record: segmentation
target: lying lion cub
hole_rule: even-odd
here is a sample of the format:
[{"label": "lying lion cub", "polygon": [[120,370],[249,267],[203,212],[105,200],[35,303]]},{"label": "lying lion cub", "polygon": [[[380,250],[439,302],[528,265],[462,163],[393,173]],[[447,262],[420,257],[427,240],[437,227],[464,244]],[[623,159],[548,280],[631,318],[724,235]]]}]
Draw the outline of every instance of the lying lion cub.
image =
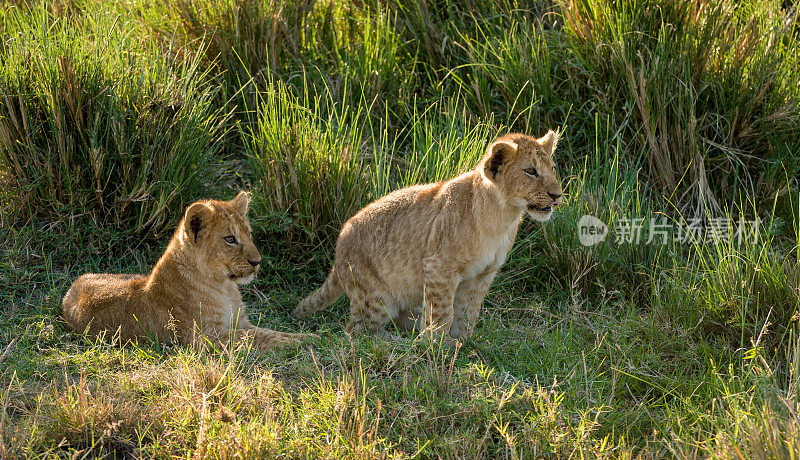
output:
[{"label": "lying lion cub", "polygon": [[241,191],[232,201],[201,200],[189,206],[165,252],[149,275],[84,274],[74,281],[62,302],[63,316],[74,329],[95,336],[102,331],[108,331],[109,337],[119,332],[122,343],[141,337],[151,337],[161,341],[174,341],[187,345],[194,340],[196,331],[217,344],[227,344],[232,327],[238,336],[253,335],[256,349],[264,350],[299,341],[305,335],[279,332],[255,327],[249,322],[238,286],[252,281],[262,259],[251,238],[251,229],[246,215],[249,204],[249,195]]},{"label": "lying lion cub", "polygon": [[397,326],[406,329],[426,329],[430,334],[448,332],[455,338],[468,338],[472,335],[482,303],[492,281],[511,248],[524,213],[539,221],[549,221],[554,206],[560,204],[562,192],[552,157],[558,138],[556,132],[550,131],[539,140],[522,134],[509,134],[491,142],[477,168],[448,181],[410,187],[396,191],[368,205],[345,223],[337,241],[334,266],[324,284],[295,308],[293,316],[301,318],[323,309],[345,293],[350,299],[350,319],[346,330],[351,333],[382,333],[386,324],[398,318]]}]

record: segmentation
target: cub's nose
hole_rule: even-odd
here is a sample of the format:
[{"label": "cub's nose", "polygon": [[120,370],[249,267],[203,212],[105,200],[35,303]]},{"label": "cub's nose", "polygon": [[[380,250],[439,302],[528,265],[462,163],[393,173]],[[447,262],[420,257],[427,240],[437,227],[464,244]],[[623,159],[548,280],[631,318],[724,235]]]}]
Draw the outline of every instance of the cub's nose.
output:
[{"label": "cub's nose", "polygon": [[548,194],[551,199],[555,200],[561,197],[563,195],[561,194],[555,194],[548,191]]},{"label": "cub's nose", "polygon": [[249,263],[254,267],[260,264],[261,260],[262,259],[257,259],[259,260],[248,260]]}]

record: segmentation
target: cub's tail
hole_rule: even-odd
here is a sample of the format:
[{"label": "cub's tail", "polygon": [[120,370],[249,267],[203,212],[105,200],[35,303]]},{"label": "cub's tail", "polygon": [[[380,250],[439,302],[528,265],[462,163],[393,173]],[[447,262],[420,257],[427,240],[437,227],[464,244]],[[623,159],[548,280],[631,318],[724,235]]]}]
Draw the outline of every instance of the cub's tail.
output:
[{"label": "cub's tail", "polygon": [[343,294],[343,290],[339,284],[338,279],[335,273],[335,269],[332,269],[323,285],[313,293],[301,301],[291,314],[295,319],[301,319],[324,309],[334,302]]}]

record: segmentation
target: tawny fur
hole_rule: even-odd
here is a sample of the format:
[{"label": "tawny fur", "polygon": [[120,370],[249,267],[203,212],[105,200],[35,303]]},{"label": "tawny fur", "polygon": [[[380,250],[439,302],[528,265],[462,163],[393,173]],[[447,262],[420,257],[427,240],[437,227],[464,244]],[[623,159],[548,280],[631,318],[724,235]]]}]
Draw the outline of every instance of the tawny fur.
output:
[{"label": "tawny fur", "polygon": [[301,340],[305,335],[279,332],[256,327],[249,322],[238,285],[253,281],[262,257],[252,242],[251,229],[246,215],[250,197],[242,191],[232,201],[201,200],[189,206],[166,250],[149,275],[103,274],[84,274],[75,280],[63,299],[62,306],[64,319],[78,332],[86,332],[92,337],[104,332],[108,338],[117,337],[124,343],[144,336],[164,342],[177,341],[183,345],[205,337],[218,345],[228,345],[231,332],[238,338],[252,335],[255,348],[265,350]]},{"label": "tawny fur", "polygon": [[540,139],[520,134],[510,134],[493,141],[474,170],[447,181],[405,188],[394,192],[368,205],[345,223],[337,241],[334,266],[324,284],[295,308],[293,316],[301,318],[325,308],[345,293],[350,299],[350,319],[346,330],[351,333],[383,334],[385,325],[393,322],[402,329],[427,330],[430,334],[448,332],[454,338],[469,338],[473,333],[483,300],[499,268],[505,261],[525,212],[538,221],[549,221],[553,206],[560,204],[562,192],[552,157],[558,138],[556,132],[550,131]]}]

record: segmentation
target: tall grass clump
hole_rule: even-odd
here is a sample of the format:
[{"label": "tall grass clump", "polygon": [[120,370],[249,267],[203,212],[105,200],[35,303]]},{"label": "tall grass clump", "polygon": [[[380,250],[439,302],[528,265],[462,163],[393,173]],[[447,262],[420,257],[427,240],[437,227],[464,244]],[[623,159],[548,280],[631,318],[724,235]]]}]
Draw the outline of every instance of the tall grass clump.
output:
[{"label": "tall grass clump", "polygon": [[[497,117],[504,117],[506,124],[524,132],[563,124],[568,118],[576,97],[573,79],[568,78],[570,72],[575,70],[568,61],[563,59],[563,45],[559,42],[557,33],[545,29],[541,20],[534,21],[520,13],[510,12],[507,19],[499,23],[486,21],[476,23],[474,35],[461,31],[459,38],[466,49],[468,65],[464,65],[455,78],[461,89],[468,95],[467,100],[474,111],[483,115],[493,114]],[[580,136],[579,129],[571,137]]]},{"label": "tall grass clump", "polygon": [[661,3],[646,1],[607,2],[591,0],[560,1],[566,37],[572,55],[584,72],[585,87],[599,112],[634,121],[620,126],[630,151],[643,153],[649,177],[656,189],[670,196],[677,191],[682,202],[719,211],[715,200],[729,202],[745,194],[763,199],[771,197],[783,184],[784,168],[794,171],[799,166],[796,153],[800,147],[800,95],[798,61],[797,9],[780,7],[780,3],[753,1],[694,2],[678,0]]},{"label": "tall grass clump", "polygon": [[[366,7],[350,9],[333,17],[333,34],[331,45],[321,49],[319,45],[315,48],[309,47],[308,53],[317,56],[311,61],[315,64],[309,73],[315,77],[313,83],[317,91],[326,90],[344,103],[353,105],[362,104],[367,106],[372,117],[395,129],[413,107],[413,95],[418,90],[416,77],[412,70],[416,59],[403,45],[402,38],[395,29],[396,15],[391,11],[378,5],[374,10]],[[325,31],[325,27],[318,27],[317,35]],[[291,83],[291,74],[286,80]],[[319,41],[324,43],[322,36]]]},{"label": "tall grass clump", "polygon": [[152,3],[146,1],[140,5],[145,23],[156,40],[173,53],[179,56],[199,59],[204,68],[208,69],[222,89],[223,102],[240,97],[253,98],[253,91],[262,88],[270,71],[282,68],[300,52],[303,46],[303,40],[315,2],[311,1],[290,2],[277,0],[166,0]]},{"label": "tall grass clump", "polygon": [[427,87],[435,87],[442,83],[445,76],[453,69],[468,62],[464,44],[464,38],[478,36],[480,24],[487,22],[498,23],[520,11],[530,14],[541,13],[544,9],[541,4],[528,5],[506,0],[457,0],[406,2],[391,0],[384,2],[373,2],[383,4],[385,9],[396,15],[395,27],[409,52],[418,58],[413,70]]},{"label": "tall grass clump", "polygon": [[366,101],[373,112],[384,115],[386,107],[400,107],[398,101],[408,99],[413,73],[406,71],[403,64],[413,67],[413,58],[404,52],[400,37],[394,32],[394,15],[377,5],[370,7],[355,2],[262,0],[172,0],[161,2],[141,4],[143,19],[157,41],[176,55],[197,56],[222,90],[220,104],[228,105],[239,117],[241,123],[252,119],[243,112],[258,103],[259,92],[266,90],[273,80],[284,81],[298,97],[310,86],[317,94],[330,93],[338,100],[355,105]]},{"label": "tall grass clump", "polygon": [[214,92],[206,86],[196,62],[188,61],[176,66],[152,47],[137,41],[127,34],[125,20],[96,11],[92,18],[54,16],[42,8],[26,14],[12,11],[3,18],[7,37],[0,51],[4,65],[0,71],[0,163],[5,165],[22,217],[38,216],[51,220],[65,220],[83,216],[138,232],[149,230],[158,231],[189,201],[203,194],[205,186],[213,177],[210,165],[220,133],[222,116],[210,105]]},{"label": "tall grass clump", "polygon": [[498,130],[494,125],[491,117],[485,120],[474,117],[464,103],[463,99],[459,94],[450,100],[440,100],[430,105],[421,113],[415,112],[409,116],[408,133],[397,133],[400,140],[395,142],[407,146],[400,153],[397,167],[399,186],[404,187],[422,183],[428,183],[448,180],[474,168],[483,156],[488,142],[497,136]]},{"label": "tall grass clump", "polygon": [[371,148],[362,126],[364,122],[364,108],[343,106],[323,117],[320,111],[321,102],[310,103],[308,92],[302,100],[292,94],[285,84],[276,82],[260,95],[262,100],[255,112],[256,120],[245,128],[243,135],[250,165],[258,184],[258,195],[262,198],[268,212],[283,214],[291,219],[293,238],[312,242],[325,241],[337,233],[342,223],[374,197],[387,172],[382,150]]}]

